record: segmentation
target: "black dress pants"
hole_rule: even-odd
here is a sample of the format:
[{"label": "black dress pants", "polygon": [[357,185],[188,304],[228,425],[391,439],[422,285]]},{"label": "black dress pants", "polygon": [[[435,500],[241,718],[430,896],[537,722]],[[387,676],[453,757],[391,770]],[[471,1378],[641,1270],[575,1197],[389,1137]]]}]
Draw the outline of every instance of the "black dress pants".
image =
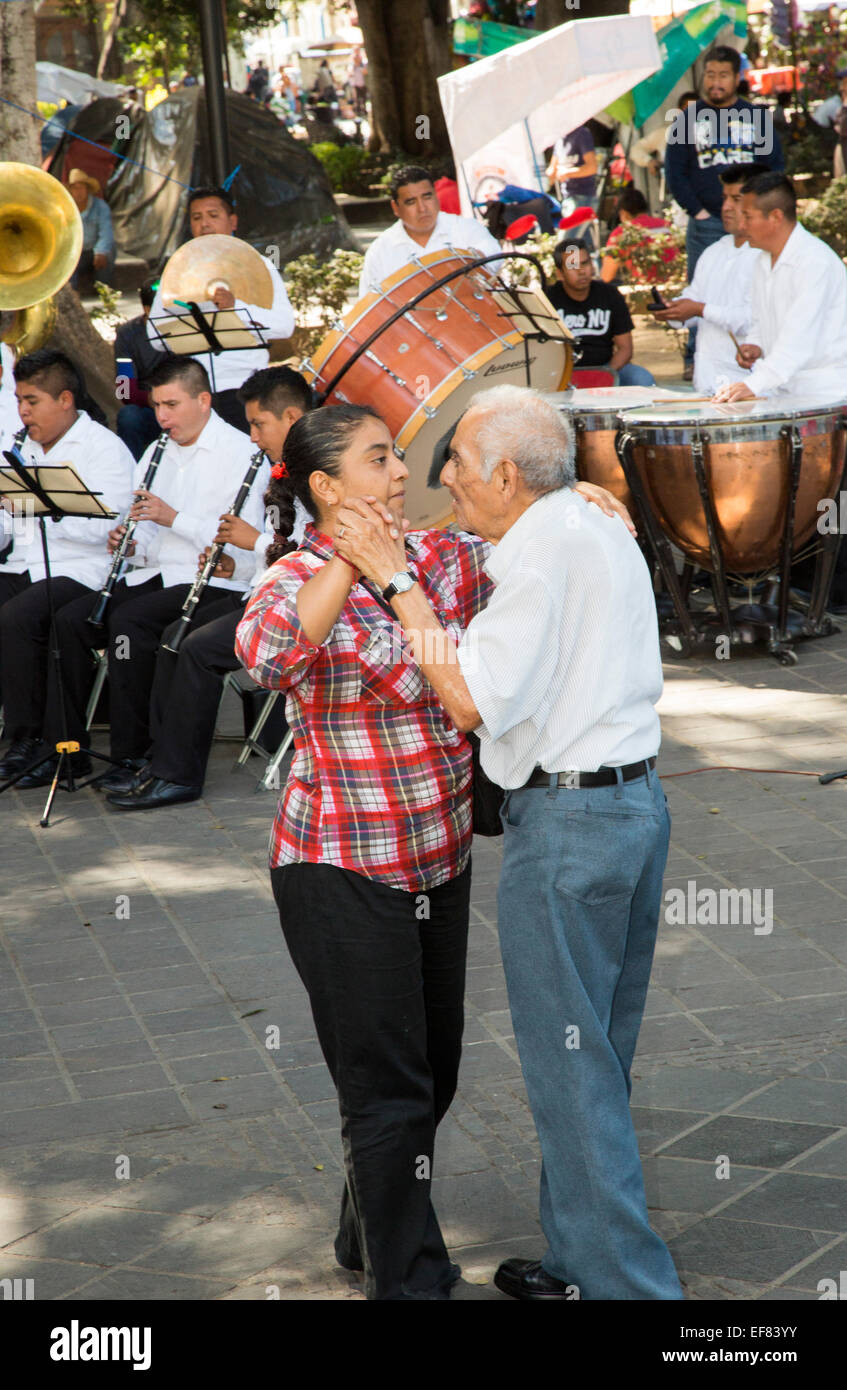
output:
[{"label": "black dress pants", "polygon": [[452,1279],[450,1263],[430,1198],[435,1131],[454,1097],[460,1060],[471,869],[425,894],[403,891],[332,865],[299,863],[273,869],[270,874],[283,932],[296,968],[308,992],[321,1049],[338,1092],[346,1175],[335,1257],[346,1268],[363,1269],[367,1298],[375,1300],[447,1300]]},{"label": "black dress pants", "polygon": [[249,426],[247,422],[244,407],[239,398],[237,388],[213,392],[213,409],[225,421],[242,432],[249,434]]},{"label": "black dress pants", "polygon": [[[116,586],[107,613],[110,729],[111,757],[116,760],[144,758],[150,745],[149,704],[158,647],[164,629],[178,618],[190,588],[188,584],[162,587],[160,576],[130,588],[123,580]],[[84,709],[90,687],[90,650],[94,643],[87,619],[91,607],[75,603],[63,608],[57,620],[62,642],[75,651],[78,667],[88,661],[88,681],[78,680],[73,687],[73,713],[81,728],[84,723]],[[204,590],[196,610],[198,614],[231,591],[210,585]],[[68,697],[69,721],[71,701]]]},{"label": "black dress pants", "polygon": [[[64,604],[57,614],[57,631],[62,657],[62,669],[68,737],[87,747],[89,739],[85,729],[85,713],[91,689],[94,666],[92,651],[106,647],[109,639],[108,628],[99,633],[89,625],[88,619],[95,601],[95,595],[89,593]],[[61,713],[58,688],[52,671],[48,671],[47,698],[44,725],[45,738],[52,743],[61,738]],[[161,579],[157,577],[130,589],[122,579],[115,585],[107,615],[111,621],[124,602],[161,589]]]},{"label": "black dress pants", "polygon": [[[244,612],[244,596],[230,590],[225,597],[197,614],[175,657],[161,647],[157,658],[150,702],[150,733],[152,741],[152,776],[187,786],[202,786],[215,728],[224,674],[240,667],[234,650],[235,632]],[[168,642],[177,625],[173,624],[163,633],[163,645]]]},{"label": "black dress pants", "polygon": [[[31,582],[28,574],[0,574],[0,683],[7,735],[13,740],[39,737],[46,729],[46,711],[49,657],[49,616],[46,580]],[[93,602],[94,592],[74,579],[57,575],[52,580],[54,609],[58,609],[76,598],[89,605]],[[48,735],[54,742],[62,738],[61,720],[57,719],[56,730]],[[51,669],[48,680],[55,685],[55,678]],[[62,650],[63,669],[66,656]]]}]

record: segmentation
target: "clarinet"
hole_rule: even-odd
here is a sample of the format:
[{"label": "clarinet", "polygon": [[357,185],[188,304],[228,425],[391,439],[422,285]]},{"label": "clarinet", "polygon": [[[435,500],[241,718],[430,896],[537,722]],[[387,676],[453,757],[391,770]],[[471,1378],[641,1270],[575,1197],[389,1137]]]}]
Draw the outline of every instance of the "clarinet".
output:
[{"label": "clarinet", "polygon": [[[192,622],[198,603],[222,556],[226,543],[214,543],[211,548],[208,556],[199,571],[185,600],[178,626],[175,630],[170,642],[163,644],[163,650],[176,655]],[[229,510],[230,514],[238,516],[246,501],[264,457],[264,451],[260,448],[251,457],[250,464],[233,503]]]},{"label": "clarinet", "polygon": [[[94,628],[100,631],[105,627],[104,619],[113,591],[121,575],[138,520],[130,519],[130,509],[125,514],[119,524],[127,528],[114,553],[111,567],[104,585],[98,595],[87,621]],[[169,433],[163,431],[156,441],[155,447],[139,490],[147,492],[151,488],[161,459],[170,437]]]},{"label": "clarinet", "polygon": [[10,464],[15,463],[27,467],[26,462],[21,452],[21,447],[27,435],[28,430],[28,426],[24,425],[15,433],[9,450],[3,450],[3,456],[8,460]]}]

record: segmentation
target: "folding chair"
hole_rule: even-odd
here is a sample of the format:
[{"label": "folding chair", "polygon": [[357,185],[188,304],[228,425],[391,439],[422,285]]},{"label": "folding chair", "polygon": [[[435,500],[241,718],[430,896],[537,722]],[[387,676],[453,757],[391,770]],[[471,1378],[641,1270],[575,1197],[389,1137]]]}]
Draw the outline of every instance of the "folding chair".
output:
[{"label": "folding chair", "polygon": [[108,673],[108,654],[105,649],[92,651],[95,662],[95,673],[91,693],[86,707],[85,720],[85,732],[90,732],[94,719],[98,704]]},{"label": "folding chair", "polygon": [[273,756],[259,739],[281,695],[281,691],[264,691],[265,698],[257,716],[248,731],[246,723],[247,698],[260,691],[251,681],[252,690],[239,684],[238,677],[242,672],[230,672],[225,679],[224,688],[231,688],[241,697],[245,712],[245,737],[236,765],[245,766],[252,752],[265,760],[267,765],[256,787],[271,790],[277,782],[278,770],[293,741],[291,730],[287,730]]}]

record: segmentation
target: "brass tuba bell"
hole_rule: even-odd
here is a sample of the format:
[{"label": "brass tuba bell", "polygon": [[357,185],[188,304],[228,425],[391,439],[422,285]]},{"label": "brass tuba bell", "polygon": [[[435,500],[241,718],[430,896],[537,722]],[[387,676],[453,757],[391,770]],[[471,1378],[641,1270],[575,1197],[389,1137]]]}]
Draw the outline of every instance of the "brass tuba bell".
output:
[{"label": "brass tuba bell", "polygon": [[54,178],[36,167],[20,163],[0,163],[0,310],[16,310],[12,323],[3,333],[3,339],[15,346],[19,355],[40,345],[49,335],[55,320],[55,309],[49,301],[71,276],[78,262],[83,242],[82,220],[78,209],[68,190]]}]

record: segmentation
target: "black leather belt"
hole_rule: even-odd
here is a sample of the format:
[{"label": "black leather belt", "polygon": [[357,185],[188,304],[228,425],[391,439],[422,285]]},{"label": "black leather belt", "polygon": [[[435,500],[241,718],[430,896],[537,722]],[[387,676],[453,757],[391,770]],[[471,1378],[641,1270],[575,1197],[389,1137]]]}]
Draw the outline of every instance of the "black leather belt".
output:
[{"label": "black leather belt", "polygon": [[627,782],[646,775],[647,771],[655,767],[656,758],[654,757],[624,766],[619,769],[604,767],[595,772],[564,771],[552,774],[537,767],[523,786],[527,788],[550,786],[551,777],[556,778],[555,785],[572,789],[582,789],[613,785],[618,781],[617,772],[620,771],[623,781]]}]

